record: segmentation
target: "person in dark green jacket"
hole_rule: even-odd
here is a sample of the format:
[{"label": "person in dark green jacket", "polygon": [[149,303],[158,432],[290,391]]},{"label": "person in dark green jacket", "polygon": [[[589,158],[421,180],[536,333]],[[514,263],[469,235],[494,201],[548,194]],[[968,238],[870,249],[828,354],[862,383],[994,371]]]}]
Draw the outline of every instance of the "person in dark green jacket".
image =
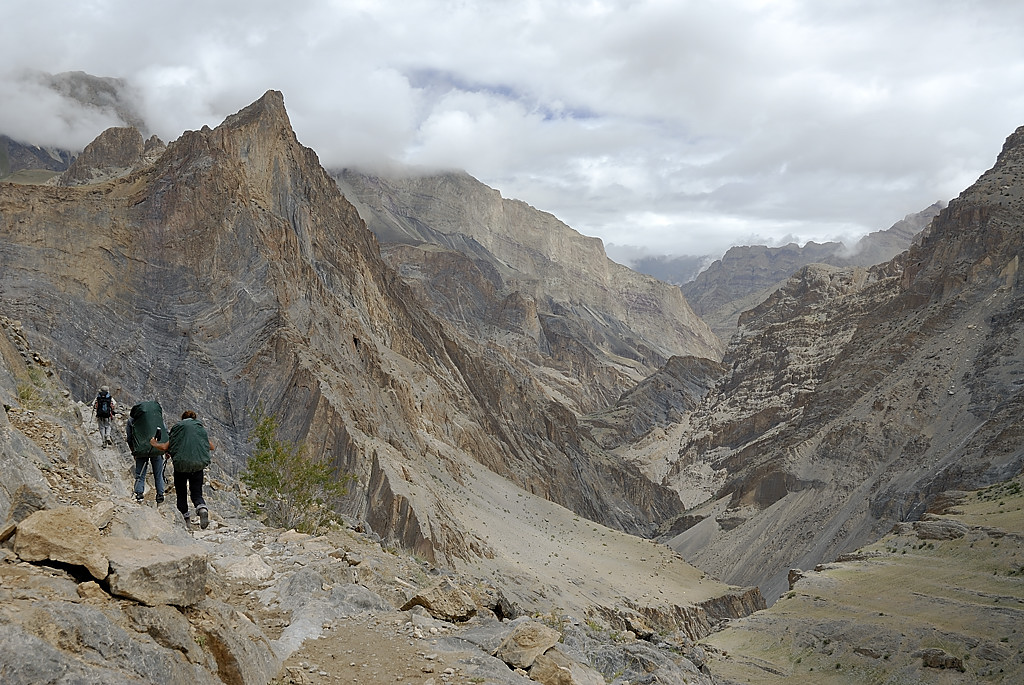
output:
[{"label": "person in dark green jacket", "polygon": [[190,410],[182,413],[182,420],[170,428],[168,440],[164,442],[157,442],[155,437],[150,440],[150,444],[157,449],[170,453],[174,469],[174,484],[177,500],[177,508],[189,522],[188,500],[190,496],[200,520],[201,528],[206,529],[209,524],[209,513],[202,493],[204,470],[210,463],[210,452],[215,449],[214,443],[210,440],[203,424],[199,421],[195,412]]},{"label": "person in dark green jacket", "polygon": [[147,470],[151,465],[156,489],[156,503],[161,504],[164,500],[165,485],[164,476],[164,455],[150,444],[150,438],[155,436],[158,440],[162,434],[166,432],[161,406],[157,400],[139,402],[131,408],[126,428],[126,439],[135,461],[135,483],[134,490],[136,501],[142,502],[145,488],[145,479]]}]

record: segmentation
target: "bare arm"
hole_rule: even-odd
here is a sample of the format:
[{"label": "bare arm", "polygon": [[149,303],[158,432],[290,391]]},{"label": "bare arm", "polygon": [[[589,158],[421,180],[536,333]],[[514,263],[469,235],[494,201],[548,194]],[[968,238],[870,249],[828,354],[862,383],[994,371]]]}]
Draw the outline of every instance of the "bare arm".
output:
[{"label": "bare arm", "polygon": [[150,445],[160,450],[161,451],[166,452],[169,448],[169,441],[163,442],[164,443],[157,442],[155,437],[150,439]]}]

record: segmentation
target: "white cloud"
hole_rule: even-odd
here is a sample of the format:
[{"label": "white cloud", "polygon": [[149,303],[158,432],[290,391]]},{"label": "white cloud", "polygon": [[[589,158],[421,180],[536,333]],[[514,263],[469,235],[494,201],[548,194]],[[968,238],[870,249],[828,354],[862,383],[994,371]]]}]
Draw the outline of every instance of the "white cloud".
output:
[{"label": "white cloud", "polygon": [[[797,0],[625,0],[506,3],[495,0],[399,0],[284,3],[275,0],[157,3],[102,0],[79,3],[39,0],[8,7],[0,32],[10,69],[75,70],[128,79],[142,94],[141,110],[157,134],[166,139],[220,121],[272,88],[282,91],[299,139],[331,166],[400,162],[463,168],[509,197],[517,197],[606,242],[674,253],[720,252],[734,242],[787,236],[819,240],[877,230],[937,200],[951,199],[991,164],[1005,137],[1024,120],[1024,4],[998,1],[910,0],[901,3]],[[0,132],[79,148],[110,123],[102,112],[82,112],[16,79],[0,75]]]}]

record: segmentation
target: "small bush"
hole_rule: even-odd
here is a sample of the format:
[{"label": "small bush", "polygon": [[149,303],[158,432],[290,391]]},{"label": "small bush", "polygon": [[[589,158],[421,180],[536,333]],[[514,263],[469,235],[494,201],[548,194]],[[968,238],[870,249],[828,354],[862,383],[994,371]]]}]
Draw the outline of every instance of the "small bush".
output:
[{"label": "small bush", "polygon": [[355,479],[353,475],[340,473],[324,460],[311,457],[304,445],[283,441],[278,436],[278,423],[275,417],[265,415],[260,407],[251,412],[255,424],[249,435],[254,449],[240,478],[253,491],[246,502],[255,513],[265,513],[269,522],[274,525],[311,534],[334,517],[334,504],[347,493],[348,483]]}]

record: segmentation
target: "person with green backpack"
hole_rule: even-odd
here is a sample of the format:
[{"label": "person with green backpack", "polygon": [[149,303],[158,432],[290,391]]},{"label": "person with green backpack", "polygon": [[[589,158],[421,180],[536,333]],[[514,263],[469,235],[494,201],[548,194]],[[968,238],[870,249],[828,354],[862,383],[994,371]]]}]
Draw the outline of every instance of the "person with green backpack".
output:
[{"label": "person with green backpack", "polygon": [[135,475],[134,494],[137,502],[142,502],[145,488],[145,480],[147,470],[151,465],[156,489],[156,503],[160,504],[164,501],[165,487],[163,453],[151,445],[151,438],[159,439],[166,432],[161,405],[156,400],[141,402],[133,406],[130,410],[126,428],[126,441],[135,461]]},{"label": "person with green backpack", "polygon": [[190,410],[182,413],[182,420],[170,429],[168,440],[160,443],[155,437],[150,439],[150,445],[163,452],[169,452],[174,468],[174,484],[177,501],[177,508],[188,523],[189,519],[188,501],[190,497],[200,519],[201,528],[206,529],[209,524],[209,513],[202,492],[205,468],[210,464],[210,452],[215,449],[214,443],[210,440],[203,424],[199,421],[195,412]]}]

